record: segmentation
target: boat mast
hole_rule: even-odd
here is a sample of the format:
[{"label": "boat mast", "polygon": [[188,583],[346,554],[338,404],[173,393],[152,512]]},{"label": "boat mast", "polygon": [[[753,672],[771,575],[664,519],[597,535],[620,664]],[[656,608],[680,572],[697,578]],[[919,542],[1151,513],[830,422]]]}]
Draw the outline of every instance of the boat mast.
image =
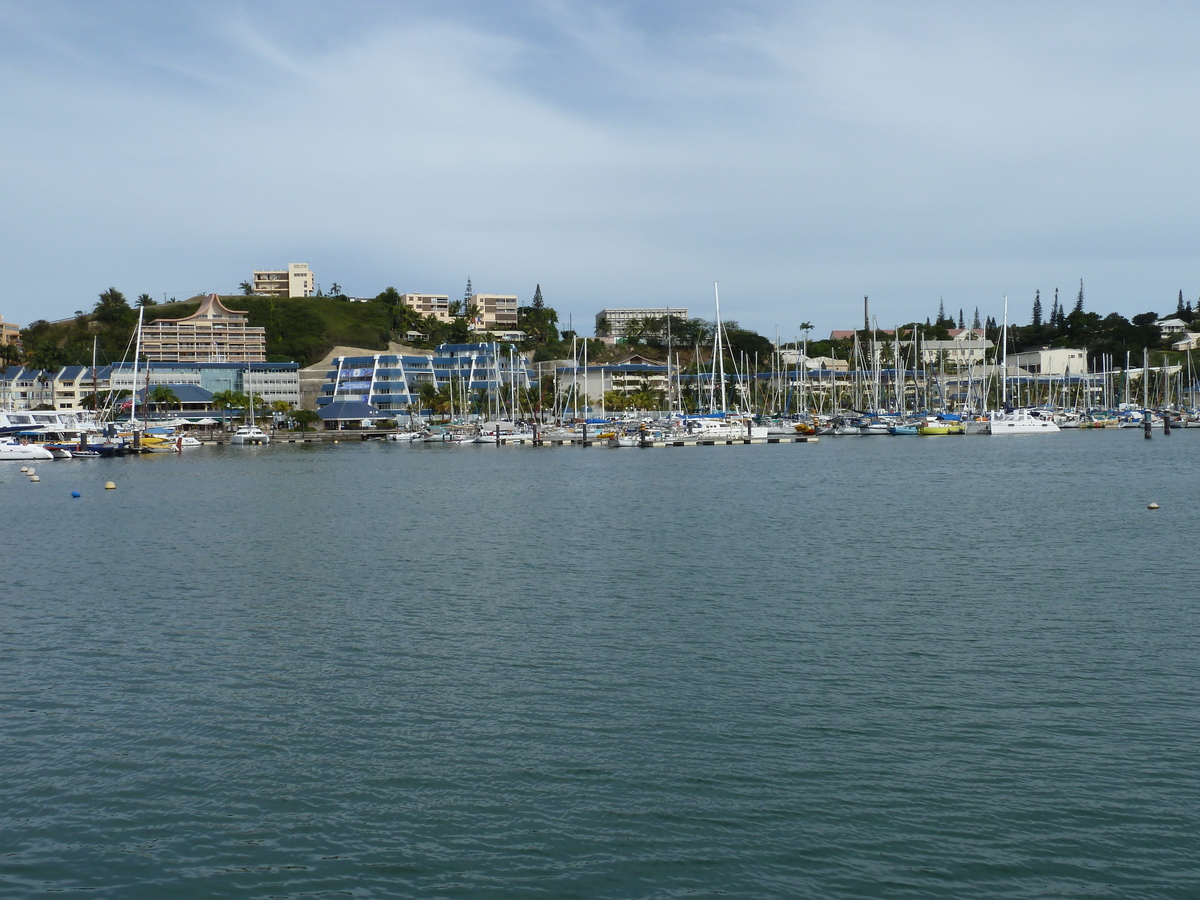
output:
[{"label": "boat mast", "polygon": [[1007,352],[1007,320],[1008,298],[1006,294],[1004,297],[1004,306],[1002,336],[1002,405],[1007,407],[1008,397]]},{"label": "boat mast", "polygon": [[[145,306],[139,306],[138,326],[136,334],[133,373],[133,388],[132,392],[130,420],[131,427],[136,427],[136,409],[138,370],[138,361],[140,353],[142,334],[142,328]],[[147,394],[148,392],[148,376],[147,378]]]}]

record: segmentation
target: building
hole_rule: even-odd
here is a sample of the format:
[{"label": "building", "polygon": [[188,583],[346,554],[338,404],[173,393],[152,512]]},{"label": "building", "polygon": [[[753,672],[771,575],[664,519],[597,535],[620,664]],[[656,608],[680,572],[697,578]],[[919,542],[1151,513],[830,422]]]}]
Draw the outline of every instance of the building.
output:
[{"label": "building", "polygon": [[[1088,371],[1085,351],[1077,349],[1043,347],[1029,349],[1007,356],[1009,374],[1054,375],[1083,375]],[[1014,366],[1023,371],[1013,372]]]},{"label": "building", "polygon": [[155,362],[196,362],[203,361],[226,362],[264,362],[266,354],[265,327],[247,325],[247,313],[229,309],[224,306],[216,294],[208,294],[195,314],[181,319],[160,319],[143,326],[142,351],[146,359]]},{"label": "building", "polygon": [[256,270],[253,274],[253,293],[268,296],[295,297],[306,297],[313,296],[316,290],[314,273],[310,270],[307,263],[293,263],[283,270]]},{"label": "building", "polygon": [[474,293],[470,295],[470,303],[478,308],[479,314],[472,323],[485,330],[506,329],[515,329],[518,322],[518,298],[514,295],[505,295]]},{"label": "building", "polygon": [[432,316],[440,322],[449,322],[453,318],[450,314],[448,295],[436,295],[421,293],[406,293],[400,295],[400,302],[424,316]]},{"label": "building", "polygon": [[[0,372],[0,408],[28,410],[41,406],[63,411],[76,411],[92,408],[92,394],[105,396],[112,391],[133,391],[133,363],[121,363],[95,368],[88,366],[65,366],[55,372],[44,371],[15,366]],[[299,367],[296,363],[151,362],[138,364],[137,389],[143,391],[158,384],[195,386],[212,394],[224,391],[246,394],[251,392],[266,405],[281,400],[298,406],[300,400]]]},{"label": "building", "polygon": [[20,335],[20,327],[14,323],[5,322],[2,315],[0,317],[0,345],[16,345],[20,346],[21,342]]},{"label": "building", "polygon": [[1161,338],[1164,339],[1170,336],[1184,333],[1187,329],[1187,322],[1175,317],[1160,319],[1155,321],[1154,325],[1159,328]]},{"label": "building", "polygon": [[644,391],[661,395],[665,398],[670,386],[670,370],[667,364],[638,355],[634,355],[619,362],[584,366],[568,363],[556,367],[557,392],[569,406],[572,402],[571,395],[577,393],[582,403],[584,399],[595,409],[600,407],[605,393],[614,392],[627,396]]},{"label": "building", "polygon": [[[431,385],[439,392],[454,386],[471,400],[480,391],[507,394],[515,382],[517,388],[528,388],[534,380],[523,355],[509,352],[507,348],[494,343],[440,344],[432,356],[387,354],[353,357],[336,357],[330,363],[316,401],[318,411],[334,402],[351,401],[367,403],[382,413],[391,414],[407,411],[410,404],[420,404],[422,386]],[[455,402],[462,403],[461,395]]]},{"label": "building", "polygon": [[[683,319],[688,318],[688,309],[680,307],[663,307],[659,308],[605,308],[596,315],[596,336],[607,337],[618,343],[625,339],[630,323],[636,320],[644,323],[646,319],[664,320],[668,317]],[[665,326],[660,332],[657,328],[653,334],[642,332],[648,336],[665,337]]]}]

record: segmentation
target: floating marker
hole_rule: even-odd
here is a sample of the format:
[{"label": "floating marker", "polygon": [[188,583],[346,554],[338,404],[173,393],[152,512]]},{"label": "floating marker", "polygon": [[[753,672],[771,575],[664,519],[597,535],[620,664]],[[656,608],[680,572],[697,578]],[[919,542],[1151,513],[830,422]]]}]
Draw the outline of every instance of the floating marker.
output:
[{"label": "floating marker", "polygon": [[104,484],[105,490],[115,490],[116,486],[114,482],[109,481]]},{"label": "floating marker", "polygon": [[40,477],[35,474],[36,475],[32,475],[30,479],[31,483],[36,482],[40,482]]},{"label": "floating marker", "polygon": [[27,474],[28,472],[28,467],[26,466],[22,466],[19,471],[23,474]]},{"label": "floating marker", "polygon": [[34,468],[30,467],[24,470],[28,476],[33,476],[36,474]]},{"label": "floating marker", "polygon": [[1159,504],[1152,502],[1146,507],[1150,510],[1155,510],[1159,509]]},{"label": "floating marker", "polygon": [[81,497],[81,493],[77,491],[72,491],[71,493],[71,497],[74,498],[79,498]]}]

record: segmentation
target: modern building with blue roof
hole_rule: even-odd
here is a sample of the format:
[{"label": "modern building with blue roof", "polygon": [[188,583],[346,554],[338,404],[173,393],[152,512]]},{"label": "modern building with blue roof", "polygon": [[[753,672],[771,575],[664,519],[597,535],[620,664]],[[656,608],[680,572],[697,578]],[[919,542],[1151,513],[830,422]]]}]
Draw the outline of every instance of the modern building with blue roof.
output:
[{"label": "modern building with blue roof", "polygon": [[422,386],[430,383],[439,391],[454,385],[456,389],[469,393],[507,391],[514,385],[518,388],[529,388],[534,379],[523,354],[497,342],[439,345],[432,356],[385,354],[354,357],[338,357],[333,360],[317,398],[318,411],[337,401],[357,401],[370,404],[383,413],[404,411],[410,404],[419,403]]}]

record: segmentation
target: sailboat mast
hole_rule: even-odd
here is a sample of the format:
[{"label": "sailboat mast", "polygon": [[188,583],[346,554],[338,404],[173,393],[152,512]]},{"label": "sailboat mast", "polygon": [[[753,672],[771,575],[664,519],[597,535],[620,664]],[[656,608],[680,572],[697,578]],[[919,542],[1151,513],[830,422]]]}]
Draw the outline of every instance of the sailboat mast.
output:
[{"label": "sailboat mast", "polygon": [[[130,421],[131,427],[133,427],[136,420],[137,384],[138,378],[138,361],[140,356],[140,352],[142,336],[142,329],[145,306],[140,306],[136,336],[134,358]],[[148,393],[148,376],[147,378],[147,395]]]},{"label": "sailboat mast", "polygon": [[723,328],[720,315],[719,300],[719,288],[718,283],[714,281],[714,286],[716,321],[715,352],[719,369],[721,409],[722,413],[727,410],[727,405],[724,362],[723,357],[722,332]]}]

